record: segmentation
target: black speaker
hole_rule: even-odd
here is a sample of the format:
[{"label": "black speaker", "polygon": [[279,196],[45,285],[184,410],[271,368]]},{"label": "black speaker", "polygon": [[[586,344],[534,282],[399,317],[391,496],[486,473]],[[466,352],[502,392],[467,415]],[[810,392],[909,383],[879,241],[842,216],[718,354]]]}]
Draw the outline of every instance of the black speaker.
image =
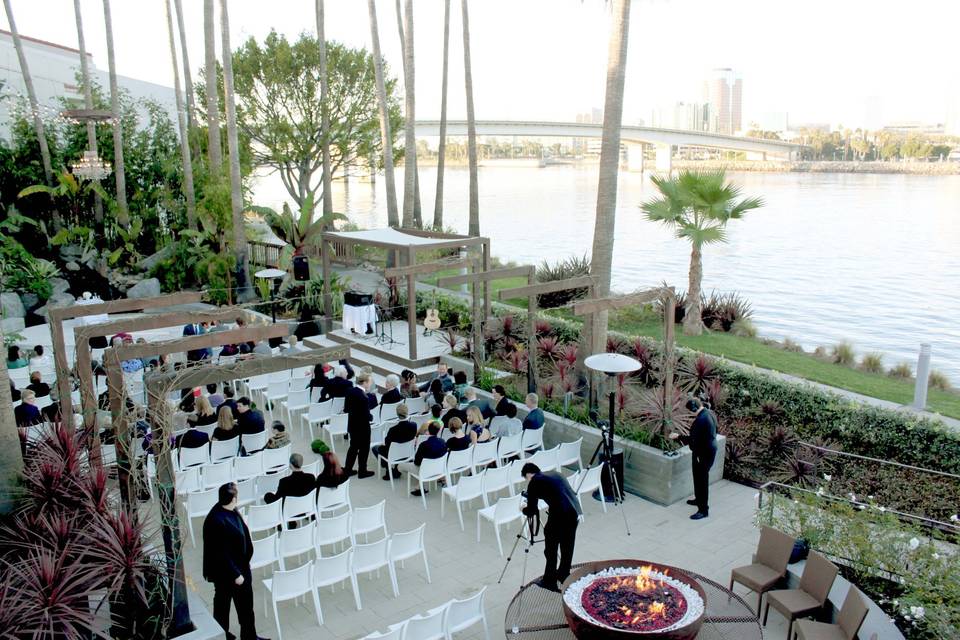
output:
[{"label": "black speaker", "polygon": [[309,259],[305,256],[299,255],[293,257],[293,270],[295,281],[308,281],[310,278]]}]

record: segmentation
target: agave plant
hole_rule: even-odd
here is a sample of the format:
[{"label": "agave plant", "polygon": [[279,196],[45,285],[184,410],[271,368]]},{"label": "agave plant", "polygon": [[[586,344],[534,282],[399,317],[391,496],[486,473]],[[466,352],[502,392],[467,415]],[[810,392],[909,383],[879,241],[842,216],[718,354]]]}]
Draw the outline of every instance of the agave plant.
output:
[{"label": "agave plant", "polygon": [[794,432],[786,426],[780,425],[775,425],[767,435],[765,440],[766,452],[772,458],[782,458],[790,456],[796,449],[798,440]]}]

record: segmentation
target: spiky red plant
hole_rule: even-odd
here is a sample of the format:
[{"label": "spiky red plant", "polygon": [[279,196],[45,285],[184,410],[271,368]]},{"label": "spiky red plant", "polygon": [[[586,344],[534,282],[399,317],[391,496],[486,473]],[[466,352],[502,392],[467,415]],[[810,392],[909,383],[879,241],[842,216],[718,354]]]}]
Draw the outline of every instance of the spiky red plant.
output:
[{"label": "spiky red plant", "polygon": [[713,379],[706,386],[705,393],[712,408],[715,410],[721,407],[726,402],[727,394],[726,388],[722,384],[719,379]]},{"label": "spiky red plant", "polygon": [[612,335],[608,335],[606,341],[606,351],[609,353],[617,353],[622,349],[623,342],[620,338]]},{"label": "spiky red plant", "polygon": [[544,357],[554,361],[558,356],[559,352],[559,346],[557,338],[553,336],[546,336],[538,339],[537,344],[539,354]]},{"label": "spiky red plant", "polygon": [[535,321],[535,329],[537,337],[543,337],[549,335],[553,332],[553,328],[549,321],[540,319]]},{"label": "spiky red plant", "polygon": [[572,343],[565,346],[562,351],[561,356],[571,367],[575,365],[577,361],[578,349],[577,345]]},{"label": "spiky red plant", "polygon": [[514,317],[511,315],[505,315],[501,320],[501,331],[504,338],[512,337],[514,328]]},{"label": "spiky red plant", "polygon": [[558,360],[556,363],[557,374],[560,381],[564,384],[567,380],[567,376],[571,367],[566,360]]},{"label": "spiky red plant", "polygon": [[677,373],[678,380],[685,390],[692,393],[699,393],[705,390],[709,382],[715,379],[718,375],[715,367],[712,361],[704,355],[700,355],[691,361],[686,359],[681,363]]},{"label": "spiky red plant", "polygon": [[555,387],[554,383],[550,382],[544,382],[541,386],[541,394],[544,398],[548,400],[552,399],[555,392]]},{"label": "spiky red plant", "polygon": [[526,371],[527,367],[527,355],[525,351],[519,350],[509,353],[509,363],[512,373],[520,373]]}]

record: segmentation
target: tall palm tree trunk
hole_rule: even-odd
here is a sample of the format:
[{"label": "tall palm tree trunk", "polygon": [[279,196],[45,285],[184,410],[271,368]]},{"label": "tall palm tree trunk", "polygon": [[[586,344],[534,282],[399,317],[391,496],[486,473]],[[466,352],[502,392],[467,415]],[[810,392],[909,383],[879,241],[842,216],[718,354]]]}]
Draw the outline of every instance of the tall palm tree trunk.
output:
[{"label": "tall palm tree trunk", "polygon": [[[166,8],[169,46],[174,77],[175,100],[180,137],[181,154],[183,166],[183,190],[186,201],[187,220],[190,229],[197,230],[195,196],[191,153],[189,143],[189,134],[182,93],[180,85],[180,77],[175,40],[173,16],[174,11],[170,0],[166,0]],[[186,82],[189,86],[189,77]]]},{"label": "tall palm tree trunk", "polygon": [[222,149],[220,135],[219,104],[216,71],[216,32],[214,10],[214,0],[204,0],[204,45],[205,60],[204,67],[208,137],[208,152],[209,168],[208,173],[212,176],[219,176],[222,169]]},{"label": "tall palm tree trunk", "polygon": [[449,31],[451,0],[444,0],[444,25],[442,67],[441,103],[437,171],[437,180],[435,196],[433,223],[433,228],[437,230],[443,230],[443,193],[446,145],[447,109],[448,77],[449,42]]},{"label": "tall palm tree trunk", "polygon": [[[612,259],[614,241],[623,103],[628,46],[629,20],[631,0],[615,0],[613,4],[612,25],[608,53],[607,74],[596,214],[592,251],[591,274],[594,279],[594,297],[604,297],[610,294]],[[593,315],[591,339],[591,352],[604,351],[609,313],[604,311]]]},{"label": "tall palm tree trunk", "polygon": [[404,184],[402,226],[406,228],[415,226],[414,212],[416,200],[417,178],[415,125],[415,76],[414,55],[413,0],[405,0],[402,22],[400,10],[400,1],[397,0],[398,20],[398,28],[400,32],[403,61],[405,93],[405,133]]},{"label": "tall palm tree trunk", "polygon": [[466,101],[467,129],[467,151],[469,174],[469,212],[468,235],[473,236],[480,236],[479,211],[478,166],[476,132],[473,94],[472,69],[470,51],[468,0],[461,0],[463,40],[464,70]]},{"label": "tall palm tree trunk", "polygon": [[[85,109],[93,110],[92,88],[86,51],[82,19],[82,13],[79,0],[74,0],[75,19],[78,37],[78,45],[80,56],[81,75],[84,88],[84,101]],[[86,125],[88,148],[94,155],[98,155],[98,147],[96,133],[96,126],[93,120],[88,120]],[[97,223],[103,222],[103,203],[98,193],[94,195],[94,218]]]},{"label": "tall palm tree trunk", "polygon": [[397,228],[400,224],[396,193],[393,156],[393,137],[391,131],[386,91],[384,78],[383,59],[381,54],[375,0],[368,0],[368,9],[370,22],[373,58],[380,119],[381,141],[383,149],[383,158],[387,204],[388,220],[388,227]]},{"label": "tall palm tree trunk", "polygon": [[182,0],[174,0],[174,6],[179,34],[182,59],[183,76],[186,101],[186,119],[188,132],[193,130],[196,125],[196,109],[194,92],[192,80],[192,72],[189,59],[182,6]]},{"label": "tall palm tree trunk", "polygon": [[701,335],[702,331],[701,304],[702,258],[701,246],[695,242],[692,244],[686,305],[683,325],[685,335]]},{"label": "tall palm tree trunk", "polygon": [[[19,33],[17,29],[10,0],[4,0],[4,7],[22,75],[28,96],[35,132],[38,139],[46,184],[54,186],[54,180],[51,157],[45,132],[45,127],[40,112],[38,101]],[[52,219],[54,231],[59,231],[62,225],[59,212],[54,204],[52,211]]]},{"label": "tall palm tree trunk", "polygon": [[242,189],[239,156],[239,148],[232,63],[232,52],[230,43],[228,7],[228,0],[220,0],[223,68],[229,161],[229,170],[231,189],[231,203],[233,226],[233,250],[237,261],[238,299],[245,302],[251,295],[248,254],[243,211]]},{"label": "tall palm tree trunk", "polygon": [[116,190],[117,219],[119,224],[124,227],[128,227],[130,220],[126,193],[122,125],[120,118],[120,108],[112,25],[112,15],[109,0],[103,0],[103,5],[107,50],[111,101],[112,127],[114,150],[114,171]]},{"label": "tall palm tree trunk", "polygon": [[323,194],[322,209],[324,217],[333,214],[331,163],[329,139],[329,108],[328,101],[329,81],[327,73],[327,57],[325,37],[325,21],[324,0],[316,0],[316,18],[319,49],[321,101],[322,176]]}]

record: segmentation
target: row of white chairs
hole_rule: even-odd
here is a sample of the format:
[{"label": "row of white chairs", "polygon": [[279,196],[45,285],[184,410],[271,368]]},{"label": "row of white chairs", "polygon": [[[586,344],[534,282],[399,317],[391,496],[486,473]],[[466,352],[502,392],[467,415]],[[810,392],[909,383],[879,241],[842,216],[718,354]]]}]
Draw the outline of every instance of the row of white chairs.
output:
[{"label": "row of white chairs", "polygon": [[[248,449],[249,455],[240,456],[241,443],[244,449],[250,441],[244,436],[244,442],[239,438],[223,441],[215,441],[200,447],[182,447],[175,451],[173,458],[175,471],[181,471],[197,466],[202,466],[225,461],[233,464],[236,469],[236,479],[244,479],[267,473],[274,473],[287,467],[292,450],[291,444],[269,450],[262,447],[258,450]],[[221,444],[232,444],[232,448],[220,447]]]},{"label": "row of white chairs", "polygon": [[[403,565],[404,561],[419,556],[423,559],[427,582],[432,583],[424,540],[425,523],[416,529],[408,532],[398,533],[369,544],[357,544],[340,554],[329,557],[319,557],[295,569],[275,571],[270,578],[263,580],[264,587],[269,592],[279,639],[282,640],[282,630],[277,604],[283,601],[296,599],[310,595],[313,600],[317,623],[323,626],[323,617],[319,595],[319,588],[349,581],[352,589],[357,610],[362,610],[358,577],[384,568],[388,571],[394,597],[400,597],[396,571],[397,564]],[[278,560],[271,560],[271,543],[275,549],[279,542],[268,537],[254,543],[254,561],[260,566],[270,566]],[[265,612],[267,607],[265,598],[264,603]]]},{"label": "row of white chairs", "polygon": [[477,624],[482,624],[485,636],[489,640],[490,636],[485,610],[485,586],[477,593],[465,599],[453,599],[441,606],[430,610],[425,614],[419,614],[399,623],[390,626],[386,633],[375,632],[366,636],[361,640],[452,640],[452,636]]}]

